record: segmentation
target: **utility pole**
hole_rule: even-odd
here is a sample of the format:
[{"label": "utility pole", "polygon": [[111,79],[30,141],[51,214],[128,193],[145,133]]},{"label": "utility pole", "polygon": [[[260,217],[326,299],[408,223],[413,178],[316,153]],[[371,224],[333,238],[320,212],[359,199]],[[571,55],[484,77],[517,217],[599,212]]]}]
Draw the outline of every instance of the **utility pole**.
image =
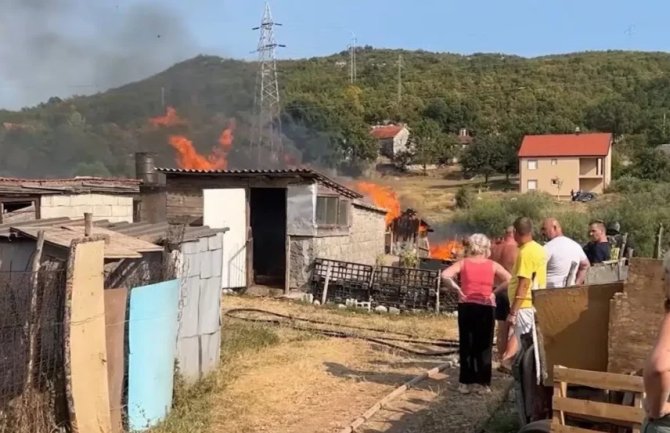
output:
[{"label": "utility pole", "polygon": [[165,109],[165,87],[162,86],[161,89],[161,105],[164,112]]},{"label": "utility pole", "polygon": [[401,106],[402,98],[402,68],[403,64],[402,63],[403,59],[402,58],[402,54],[400,54],[398,58],[398,104],[399,108]]},{"label": "utility pole", "polygon": [[276,42],[274,34],[274,27],[283,25],[273,21],[269,3],[266,0],[264,12],[260,25],[251,30],[261,30],[257,50],[253,52],[258,54],[258,62],[259,66],[255,94],[256,127],[252,145],[256,153],[257,165],[261,164],[264,155],[269,153],[271,165],[276,165],[279,160],[279,156],[283,151],[281,140],[280,104],[276,59],[276,49],[286,47]]},{"label": "utility pole", "polygon": [[352,31],[352,39],[351,43],[349,47],[350,55],[350,84],[354,84],[356,80],[356,51],[357,39],[354,33]]}]

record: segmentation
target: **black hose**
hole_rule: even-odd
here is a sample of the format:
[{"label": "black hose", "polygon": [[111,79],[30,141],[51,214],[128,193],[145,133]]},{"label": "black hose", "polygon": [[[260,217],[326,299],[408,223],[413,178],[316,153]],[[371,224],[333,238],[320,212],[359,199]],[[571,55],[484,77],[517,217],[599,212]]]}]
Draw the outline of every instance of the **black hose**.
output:
[{"label": "black hose", "polygon": [[[454,348],[458,347],[458,342],[451,340],[421,340],[409,334],[391,332],[384,330],[332,323],[286,315],[264,310],[249,308],[240,308],[226,311],[223,315],[231,318],[250,322],[271,324],[276,325],[285,325],[286,321],[275,319],[263,319],[244,317],[234,314],[237,313],[257,313],[287,319],[291,322],[288,326],[296,330],[321,334],[329,337],[342,338],[354,338],[368,341],[420,356],[446,356],[455,354],[459,351],[456,349],[445,351],[419,351],[391,343],[389,341],[396,341],[417,344],[423,344],[441,347],[449,347]],[[394,337],[369,337],[349,332],[323,329],[313,327],[303,326],[293,323],[300,321],[315,324],[334,326],[363,330],[381,333],[401,335],[415,338],[410,338],[406,339]]]}]

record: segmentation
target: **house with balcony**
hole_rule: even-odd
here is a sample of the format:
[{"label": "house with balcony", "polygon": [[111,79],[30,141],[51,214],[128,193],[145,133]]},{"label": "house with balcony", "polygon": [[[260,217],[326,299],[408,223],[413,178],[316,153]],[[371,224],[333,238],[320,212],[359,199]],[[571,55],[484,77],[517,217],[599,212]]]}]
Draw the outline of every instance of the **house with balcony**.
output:
[{"label": "house with balcony", "polygon": [[570,197],[571,191],[582,191],[600,194],[611,184],[613,135],[609,133],[583,133],[577,132],[572,134],[538,135],[529,135],[525,136],[518,153],[520,181],[520,192],[541,191],[560,197]]}]

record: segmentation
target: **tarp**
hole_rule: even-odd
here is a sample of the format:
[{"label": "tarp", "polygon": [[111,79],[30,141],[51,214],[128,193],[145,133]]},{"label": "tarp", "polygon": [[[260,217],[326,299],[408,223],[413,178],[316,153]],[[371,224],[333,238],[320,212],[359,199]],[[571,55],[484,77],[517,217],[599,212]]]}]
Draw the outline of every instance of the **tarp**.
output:
[{"label": "tarp", "polygon": [[155,425],[166,417],[171,405],[173,393],[174,362],[176,353],[179,295],[179,283],[177,279],[156,284],[133,288],[130,295],[129,336],[128,420],[130,431],[145,430]]}]

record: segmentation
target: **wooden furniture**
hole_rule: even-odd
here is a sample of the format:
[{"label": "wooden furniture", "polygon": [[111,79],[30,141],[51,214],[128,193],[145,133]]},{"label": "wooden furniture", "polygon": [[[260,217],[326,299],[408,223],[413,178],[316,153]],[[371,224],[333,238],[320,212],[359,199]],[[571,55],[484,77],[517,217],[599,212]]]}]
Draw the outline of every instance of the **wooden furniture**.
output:
[{"label": "wooden furniture", "polygon": [[[623,427],[634,433],[639,433],[645,416],[642,404],[644,390],[642,377],[636,376],[584,370],[555,366],[553,377],[554,383],[553,402],[552,406],[553,412],[551,431],[557,433],[592,433],[606,431],[620,431],[621,429],[611,429],[612,425]],[[614,403],[568,397],[568,386],[578,386],[591,388],[605,392],[600,395],[610,396],[610,402],[614,393],[625,393],[621,403]],[[592,428],[579,427],[566,424],[567,417],[594,424]]]}]

